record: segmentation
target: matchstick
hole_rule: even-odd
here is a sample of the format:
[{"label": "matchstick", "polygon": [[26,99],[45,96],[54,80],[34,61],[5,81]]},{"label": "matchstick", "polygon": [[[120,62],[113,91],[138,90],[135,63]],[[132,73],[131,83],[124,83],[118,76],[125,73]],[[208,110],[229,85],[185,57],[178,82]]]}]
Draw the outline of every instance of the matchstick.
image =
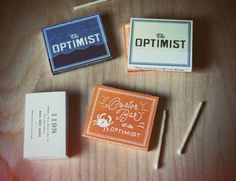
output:
[{"label": "matchstick", "polygon": [[108,1],[109,0],[96,0],[94,1],[80,5],[76,6],[73,7],[74,12],[75,11],[82,8],[95,5],[101,3]]},{"label": "matchstick", "polygon": [[157,169],[159,168],[159,164],[161,149],[163,138],[164,131],[165,127],[166,115],[166,110],[164,110],[162,116],[162,120],[160,134],[158,143],[157,152],[157,158],[154,164],[154,168]]},{"label": "matchstick", "polygon": [[195,112],[191,122],[190,123],[190,124],[185,135],[180,147],[177,151],[177,155],[178,153],[179,155],[183,154],[183,150],[188,139],[194,125],[196,121],[200,111],[203,104],[203,102],[201,101],[198,106]]}]

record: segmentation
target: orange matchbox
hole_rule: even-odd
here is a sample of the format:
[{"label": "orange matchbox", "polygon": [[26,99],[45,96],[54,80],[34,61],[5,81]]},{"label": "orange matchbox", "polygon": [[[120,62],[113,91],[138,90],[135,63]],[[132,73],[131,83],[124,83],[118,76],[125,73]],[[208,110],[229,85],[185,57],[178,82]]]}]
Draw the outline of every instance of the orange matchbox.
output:
[{"label": "orange matchbox", "polygon": [[94,92],[88,114],[83,133],[83,136],[97,140],[109,142],[123,145],[138,149],[147,151],[149,144],[154,120],[158,103],[159,97],[123,90],[109,87],[105,86],[96,86]]}]

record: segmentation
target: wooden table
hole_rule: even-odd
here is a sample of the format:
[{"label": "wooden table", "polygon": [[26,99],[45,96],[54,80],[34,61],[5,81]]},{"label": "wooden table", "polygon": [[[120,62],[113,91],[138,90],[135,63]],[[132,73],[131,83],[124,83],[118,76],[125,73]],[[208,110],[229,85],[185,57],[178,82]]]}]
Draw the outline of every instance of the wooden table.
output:
[{"label": "wooden table", "polygon": [[[58,180],[133,180],[166,180],[195,181],[235,180],[236,174],[236,71],[236,22],[235,3],[228,1],[214,0],[185,0],[181,1],[163,0],[129,0],[114,0],[95,6],[73,11],[73,6],[84,3],[86,1],[73,0],[63,1],[33,0],[15,1],[9,0],[1,3],[0,12],[0,57],[0,181],[17,180],[31,180],[35,181]],[[91,140],[81,137],[92,92],[95,84],[102,84],[160,96],[160,102],[151,140],[150,151],[145,152],[111,144]],[[193,73],[158,72],[127,73],[125,67],[125,52],[122,26],[129,21],[130,17],[146,17],[159,18],[194,19],[194,57]],[[112,50],[113,60],[95,65],[54,76],[51,73],[41,31],[43,26],[65,21],[94,13],[101,12]],[[66,90],[69,94],[69,150],[70,158],[63,160],[47,160],[33,161],[23,160],[24,106],[25,93],[55,90]],[[184,155],[178,157],[176,153],[197,105],[202,100],[206,101],[194,131],[187,145]],[[164,137],[164,143],[161,155],[161,166],[160,170],[154,170],[153,167],[160,127],[162,109],[168,109],[167,127]]]}]

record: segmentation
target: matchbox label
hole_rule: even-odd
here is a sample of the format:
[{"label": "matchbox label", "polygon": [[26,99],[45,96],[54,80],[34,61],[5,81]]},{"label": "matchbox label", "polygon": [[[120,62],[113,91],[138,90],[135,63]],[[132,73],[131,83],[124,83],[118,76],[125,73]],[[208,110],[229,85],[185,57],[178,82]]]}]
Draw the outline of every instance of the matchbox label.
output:
[{"label": "matchbox label", "polygon": [[87,122],[87,127],[85,128],[84,135],[90,137],[96,138],[128,145],[142,148],[146,150],[148,146],[149,141],[157,105],[158,97],[143,95],[145,94],[139,94],[112,88],[108,88],[103,86],[98,86],[95,91],[93,100],[88,117]]},{"label": "matchbox label", "polygon": [[107,43],[106,37],[103,28],[100,16],[97,15],[90,16],[64,23],[47,27],[43,29],[44,38],[50,61],[52,70],[54,73],[60,71],[68,69],[85,65],[88,65],[92,63],[110,58],[110,52]]},{"label": "matchbox label", "polygon": [[133,18],[131,20],[131,30],[128,67],[131,68],[139,67],[142,68],[168,68],[172,69],[179,68],[187,71],[191,71],[192,61],[192,21],[188,20],[173,20],[155,19]]}]

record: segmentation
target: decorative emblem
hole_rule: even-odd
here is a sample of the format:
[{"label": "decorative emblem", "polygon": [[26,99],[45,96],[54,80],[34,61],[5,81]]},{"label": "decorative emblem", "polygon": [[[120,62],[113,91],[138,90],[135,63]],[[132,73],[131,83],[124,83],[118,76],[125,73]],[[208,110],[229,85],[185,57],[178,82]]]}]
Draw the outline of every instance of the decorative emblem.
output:
[{"label": "decorative emblem", "polygon": [[[93,125],[96,125],[103,128],[103,131],[106,131],[104,130],[108,131],[109,129],[108,127],[112,124],[113,124],[112,118],[111,116],[106,114],[107,113],[102,113],[97,115],[97,119],[95,120],[93,120]],[[105,117],[106,115],[107,119]]]}]

